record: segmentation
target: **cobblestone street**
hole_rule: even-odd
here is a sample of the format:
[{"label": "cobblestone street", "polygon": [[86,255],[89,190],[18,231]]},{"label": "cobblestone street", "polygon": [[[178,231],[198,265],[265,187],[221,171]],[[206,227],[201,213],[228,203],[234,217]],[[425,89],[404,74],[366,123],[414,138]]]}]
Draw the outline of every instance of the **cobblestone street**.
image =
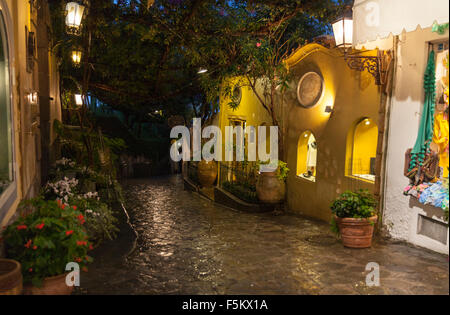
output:
[{"label": "cobblestone street", "polygon": [[[80,294],[449,294],[448,260],[446,256],[401,244],[378,240],[371,249],[355,250],[344,248],[340,242],[331,232],[328,224],[290,215],[256,214],[238,212],[219,206],[192,193],[183,190],[183,183],[181,177],[163,177],[146,180],[133,180],[124,185],[129,215],[139,235],[135,250],[129,254],[133,246],[133,233],[124,230],[117,240],[106,244],[93,253],[95,261],[87,273],[82,273]],[[370,287],[365,286],[366,266],[370,261],[380,264],[380,287]]]}]

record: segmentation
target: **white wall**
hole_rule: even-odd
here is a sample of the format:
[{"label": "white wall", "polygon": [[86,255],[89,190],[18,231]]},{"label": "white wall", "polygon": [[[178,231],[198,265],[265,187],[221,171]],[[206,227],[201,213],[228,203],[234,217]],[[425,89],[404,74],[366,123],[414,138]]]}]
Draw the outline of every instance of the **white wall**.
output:
[{"label": "white wall", "polygon": [[389,127],[387,142],[384,212],[384,226],[391,237],[395,239],[404,240],[419,246],[428,248],[435,251],[449,254],[448,237],[446,245],[427,237],[417,234],[418,220],[419,214],[442,221],[443,211],[435,207],[422,205],[412,197],[403,195],[403,190],[409,183],[409,179],[405,177],[403,173],[406,149],[414,147],[417,136],[424,99],[423,78],[428,56],[428,42],[439,40],[448,39],[448,31],[444,36],[431,32],[431,28],[427,28],[408,33],[404,33],[399,36],[397,68],[392,102],[390,106]]}]

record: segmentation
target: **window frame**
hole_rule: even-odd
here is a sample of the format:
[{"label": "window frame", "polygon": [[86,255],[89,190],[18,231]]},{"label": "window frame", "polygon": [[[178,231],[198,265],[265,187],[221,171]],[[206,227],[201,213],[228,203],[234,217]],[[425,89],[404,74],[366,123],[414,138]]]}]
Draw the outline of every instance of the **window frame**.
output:
[{"label": "window frame", "polygon": [[0,36],[4,36],[4,41],[6,45],[5,53],[7,53],[6,60],[9,78],[9,89],[8,93],[10,112],[9,111],[11,126],[11,139],[12,161],[12,174],[13,176],[12,181],[8,188],[0,195],[0,225],[1,225],[9,211],[18,198],[18,178],[16,160],[15,132],[14,97],[13,91],[16,87],[13,80],[15,71],[14,64],[15,55],[14,46],[13,25],[8,6],[4,0],[0,0],[0,24],[1,22],[0,28],[2,28]]}]

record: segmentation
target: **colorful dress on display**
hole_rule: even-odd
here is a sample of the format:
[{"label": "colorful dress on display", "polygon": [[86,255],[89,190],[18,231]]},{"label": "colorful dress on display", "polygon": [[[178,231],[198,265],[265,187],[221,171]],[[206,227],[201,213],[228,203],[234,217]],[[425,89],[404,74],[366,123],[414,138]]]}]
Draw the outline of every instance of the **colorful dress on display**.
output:
[{"label": "colorful dress on display", "polygon": [[443,113],[440,113],[435,116],[433,140],[434,144],[435,142],[439,147],[440,162],[439,166],[443,168],[443,177],[445,178],[449,176],[449,170],[448,172],[449,162],[449,122],[447,117],[445,117]]}]

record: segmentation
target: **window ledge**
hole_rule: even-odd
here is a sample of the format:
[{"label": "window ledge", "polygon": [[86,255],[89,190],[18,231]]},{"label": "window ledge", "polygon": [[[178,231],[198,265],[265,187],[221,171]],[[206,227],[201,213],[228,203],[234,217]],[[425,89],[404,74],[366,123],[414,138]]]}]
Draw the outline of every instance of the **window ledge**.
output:
[{"label": "window ledge", "polygon": [[361,177],[353,175],[346,175],[347,178],[351,178],[352,179],[361,181],[371,184],[375,184],[375,180],[371,180]]},{"label": "window ledge", "polygon": [[312,177],[307,178],[301,175],[296,175],[296,178],[299,179],[303,180],[313,183],[317,182],[316,181],[316,177],[314,176],[310,176]]}]

